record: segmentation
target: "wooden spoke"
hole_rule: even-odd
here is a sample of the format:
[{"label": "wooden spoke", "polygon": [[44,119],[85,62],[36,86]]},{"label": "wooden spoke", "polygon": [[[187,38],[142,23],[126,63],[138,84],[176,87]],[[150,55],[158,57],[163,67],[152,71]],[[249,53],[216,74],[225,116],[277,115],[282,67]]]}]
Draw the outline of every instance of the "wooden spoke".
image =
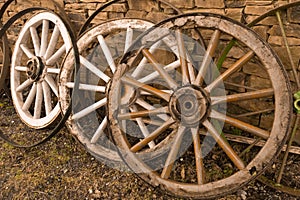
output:
[{"label": "wooden spoke", "polygon": [[44,57],[47,61],[53,54],[55,50],[55,48],[58,42],[58,39],[60,35],[60,31],[58,26],[56,25],[55,25],[50,41],[48,47],[44,56]]},{"label": "wooden spoke", "polygon": [[[104,86],[91,85],[87,84],[79,84],[79,90],[93,91],[96,92],[105,93],[106,91],[106,87]],[[74,88],[75,83],[73,82],[68,82],[64,85],[69,88]]]},{"label": "wooden spoke", "polygon": [[154,140],[172,125],[175,121],[171,118],[169,118],[163,125],[158,128],[147,137],[143,139],[132,147],[130,150],[133,152],[136,152],[140,150],[144,147],[149,143]]},{"label": "wooden spoke", "polygon": [[[188,62],[188,70],[191,84],[192,83],[196,80],[195,70],[193,65],[192,62]],[[191,60],[190,58],[189,61]]]},{"label": "wooden spoke", "polygon": [[216,119],[221,120],[225,120],[225,122],[235,127],[245,131],[251,133],[256,136],[260,137],[264,139],[268,139],[270,135],[270,132],[264,130],[247,123],[244,122],[233,118],[225,115],[214,110],[212,110],[210,117]]},{"label": "wooden spoke", "polygon": [[21,44],[20,47],[23,51],[25,54],[29,59],[34,57],[35,56],[31,51],[25,44]]},{"label": "wooden spoke", "polygon": [[75,113],[72,117],[73,120],[77,120],[84,117],[85,116],[102,107],[106,105],[107,102],[107,98],[104,98],[99,101],[84,109],[77,113]]},{"label": "wooden spoke", "polygon": [[21,66],[16,66],[14,69],[17,71],[22,72],[26,72],[27,71],[27,67]]},{"label": "wooden spoke", "polygon": [[178,86],[178,85],[171,77],[160,65],[155,59],[153,55],[148,51],[150,50],[144,49],[142,51],[144,56],[148,59],[151,64],[153,64],[153,66],[158,73],[163,77],[161,78],[164,78],[166,82],[169,86],[171,89],[175,90]]},{"label": "wooden spoke", "polygon": [[42,82],[42,86],[44,98],[45,107],[46,115],[49,115],[52,110],[51,95],[51,93],[49,85],[44,81]]},{"label": "wooden spoke", "polygon": [[213,34],[207,49],[205,54],[201,65],[197,76],[196,79],[193,84],[198,85],[202,85],[202,83],[206,74],[208,68],[212,61],[212,59],[214,55],[216,49],[219,43],[221,33],[219,30],[215,30],[215,31]]},{"label": "wooden spoke", "polygon": [[259,115],[259,114],[273,112],[274,110],[274,108],[269,108],[271,109],[260,110],[262,111],[250,112],[237,115],[234,116],[234,118],[248,117],[248,116]]},{"label": "wooden spoke", "polygon": [[193,128],[191,129],[192,133],[194,148],[195,156],[196,168],[198,184],[201,185],[205,183],[205,171],[204,167],[202,154],[200,140],[200,136],[198,130],[198,128]]},{"label": "wooden spoke", "polygon": [[59,74],[60,73],[60,69],[58,68],[47,68],[47,73],[52,74]]},{"label": "wooden spoke", "polygon": [[125,76],[121,79],[124,84],[132,85],[131,86],[150,93],[167,101],[169,101],[171,95],[160,90],[150,86],[142,83],[134,79],[127,76]]},{"label": "wooden spoke", "polygon": [[39,119],[41,116],[42,109],[43,95],[43,90],[42,85],[41,83],[37,83],[37,88],[35,101],[34,114],[34,119]]},{"label": "wooden spoke", "polygon": [[91,140],[91,143],[94,144],[95,144],[104,132],[104,131],[106,128],[108,124],[108,122],[107,115],[102,121],[100,125],[93,136]]},{"label": "wooden spoke", "polygon": [[161,107],[163,108],[159,108],[152,110],[146,110],[134,112],[121,114],[118,115],[118,119],[121,120],[127,120],[139,118],[143,117],[147,117],[152,115],[152,116],[161,114],[165,114],[169,112],[169,111],[168,107]]},{"label": "wooden spoke", "polygon": [[242,160],[232,148],[222,137],[218,132],[208,120],[207,120],[203,122],[203,124],[207,129],[208,131],[227,155],[235,165],[237,168],[241,170],[245,168],[245,165],[243,161]]},{"label": "wooden spoke", "polygon": [[37,31],[35,27],[30,27],[30,31],[32,40],[34,47],[35,54],[36,56],[40,56],[40,39],[38,35]]},{"label": "wooden spoke", "polygon": [[190,79],[189,74],[188,64],[186,56],[186,52],[184,44],[184,41],[181,33],[178,29],[176,32],[176,37],[178,44],[179,57],[181,65],[182,81],[184,86],[190,83]]},{"label": "wooden spoke", "polygon": [[[150,134],[145,124],[142,119],[143,118],[137,118],[136,120],[139,127],[144,137],[148,137]],[[134,112],[138,112],[138,108],[137,110],[136,106],[131,106],[133,107],[129,110],[134,113]],[[147,145],[151,148],[154,148],[155,147],[155,143],[152,141]]]},{"label": "wooden spoke", "polygon": [[234,83],[230,82],[224,81],[224,85],[229,86],[233,86],[234,87],[246,89],[250,91],[255,91],[259,90],[259,89],[252,87],[247,86]]},{"label": "wooden spoke", "polygon": [[[152,94],[148,92],[144,91],[141,91],[140,94],[146,96],[151,96]],[[161,90],[161,91],[169,94],[171,95],[175,92],[172,90]]]},{"label": "wooden spoke", "polygon": [[237,71],[251,59],[253,58],[255,54],[254,53],[253,51],[250,51],[240,59],[227,70],[223,73],[215,80],[208,86],[204,89],[209,92],[214,88],[221,83],[232,74]]},{"label": "wooden spoke", "polygon": [[149,119],[142,119],[142,121],[146,124],[157,126],[159,127],[163,125],[163,122],[161,121]]},{"label": "wooden spoke", "polygon": [[46,65],[51,66],[55,65],[55,64],[63,55],[66,51],[66,47],[65,44],[59,48],[46,62]]},{"label": "wooden spoke", "polygon": [[[138,80],[140,82],[145,83],[154,79],[158,77],[159,75],[160,74],[156,71]],[[181,66],[179,65],[181,65],[179,60],[175,61],[172,63],[164,67],[164,70],[167,72],[171,71],[179,67]]]},{"label": "wooden spoke", "polygon": [[53,76],[46,75],[45,77],[45,81],[48,83],[54,94],[58,97],[58,88],[56,83],[52,77]]},{"label": "wooden spoke", "polygon": [[[179,49],[179,44],[178,39],[177,39],[170,35],[171,36],[163,38],[163,41],[171,50],[179,59],[180,62],[180,51],[182,51],[183,58],[185,58],[187,63],[188,76],[190,81],[190,83],[194,81],[195,81],[196,78],[193,63],[192,65],[192,60],[193,60],[188,53],[185,52],[186,51],[184,48],[184,52],[182,50]],[[183,40],[182,42],[182,47],[184,47]],[[176,41],[175,43],[173,42]]]},{"label": "wooden spoke", "polygon": [[168,179],[170,175],[174,164],[176,160],[176,158],[180,149],[181,143],[182,143],[182,139],[184,135],[186,128],[183,126],[179,126],[179,127],[170,151],[164,166],[163,170],[161,174],[161,177],[165,179]]},{"label": "wooden spoke", "polygon": [[236,94],[224,96],[218,97],[213,97],[211,98],[212,102],[212,105],[214,105],[226,102],[232,102],[248,100],[261,98],[265,97],[269,97],[274,95],[274,89],[272,88],[268,88],[270,89],[264,89],[251,92],[248,92]]},{"label": "wooden spoke", "polygon": [[[126,120],[122,120],[121,123],[121,125],[120,125],[124,131],[125,129],[126,131],[127,125],[127,124]],[[127,109],[120,109],[120,113],[123,114],[125,114],[127,111]]]},{"label": "wooden spoke", "polygon": [[48,45],[48,41],[49,29],[49,21],[47,20],[43,20],[42,31],[41,42],[40,55],[43,56],[45,55]]},{"label": "wooden spoke", "polygon": [[[136,105],[137,104],[142,107],[148,110],[153,110],[156,108],[145,101],[140,98],[139,97],[136,101]],[[169,117],[169,116],[165,114],[161,114],[156,116],[158,117],[165,121],[170,118]]]},{"label": "wooden spoke", "polygon": [[34,83],[28,95],[26,100],[23,105],[22,108],[23,111],[28,111],[34,100],[36,95],[37,87],[36,83]]},{"label": "wooden spoke", "polygon": [[16,88],[16,92],[21,92],[33,84],[33,81],[30,79],[28,79],[25,81],[20,85]]},{"label": "wooden spoke", "polygon": [[[131,75],[131,76],[135,78],[139,77],[141,73],[144,69],[144,68],[148,61],[147,58],[144,57],[138,65]],[[155,51],[162,43],[163,42],[159,41],[157,42],[153,45],[150,47],[149,51],[150,53],[154,53]]]},{"label": "wooden spoke", "polygon": [[114,73],[116,70],[116,66],[113,58],[111,54],[110,50],[105,41],[104,37],[102,35],[98,35],[97,37],[100,45],[102,49],[108,64],[109,64],[110,67],[112,72]]},{"label": "wooden spoke", "polygon": [[133,29],[130,27],[128,27],[126,33],[125,45],[124,52],[126,52],[131,44],[133,39]]},{"label": "wooden spoke", "polygon": [[80,61],[82,65],[83,65],[93,73],[107,83],[110,81],[110,77],[108,76],[99,69],[86,59],[82,56],[80,56]]}]

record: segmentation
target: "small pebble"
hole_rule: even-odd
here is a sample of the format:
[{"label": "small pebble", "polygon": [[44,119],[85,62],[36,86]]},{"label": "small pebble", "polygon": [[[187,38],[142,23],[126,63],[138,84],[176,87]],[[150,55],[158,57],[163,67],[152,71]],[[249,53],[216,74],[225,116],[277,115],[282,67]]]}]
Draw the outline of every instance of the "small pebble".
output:
[{"label": "small pebble", "polygon": [[241,194],[241,196],[242,200],[246,200],[246,198],[247,198],[245,194]]}]

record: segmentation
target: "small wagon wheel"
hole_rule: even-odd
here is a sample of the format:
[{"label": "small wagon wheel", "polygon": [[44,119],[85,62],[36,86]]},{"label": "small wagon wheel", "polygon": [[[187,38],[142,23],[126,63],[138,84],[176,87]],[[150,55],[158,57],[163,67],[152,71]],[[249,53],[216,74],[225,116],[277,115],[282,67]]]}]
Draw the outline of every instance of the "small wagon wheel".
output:
[{"label": "small wagon wheel", "polygon": [[[169,193],[185,197],[204,198],[213,198],[236,190],[252,180],[265,169],[279,152],[286,139],[292,113],[289,81],[281,62],[268,45],[250,29],[239,23],[222,16],[204,13],[192,13],[171,18],[159,24],[139,37],[129,49],[127,54],[122,58],[110,85],[108,104],[109,119],[112,131],[112,136],[122,158],[130,168],[148,183]],[[139,151],[147,151],[151,142],[158,146],[161,142],[170,146],[165,155],[150,163],[140,159]],[[262,149],[248,151],[249,146],[241,146],[227,140],[234,134],[242,137],[249,137],[255,140],[265,140],[266,142]],[[150,131],[148,136],[144,138],[138,133],[133,131],[135,127],[141,127],[137,120],[140,119],[148,125]],[[219,58],[221,50],[234,38],[238,44],[225,58]],[[195,42],[195,28],[201,33],[208,43],[207,48],[199,47]],[[153,52],[148,50],[156,43],[163,43],[162,47]],[[178,47],[179,61],[172,55],[174,47]],[[219,70],[216,65],[219,59],[224,59],[224,63]],[[265,120],[255,118],[256,113],[263,113]],[[249,76],[254,70],[257,76]],[[140,65],[144,59],[148,61]],[[175,58],[170,60],[164,58]]]},{"label": "small wagon wheel", "polygon": [[32,128],[39,129],[49,126],[60,115],[60,109],[58,101],[58,89],[57,82],[60,71],[60,64],[64,55],[71,49],[72,45],[68,31],[60,17],[54,13],[46,11],[36,14],[27,21],[21,31],[16,42],[12,57],[11,70],[11,89],[12,99],[16,110],[23,122]]},{"label": "small wagon wheel", "polygon": [[[16,21],[23,19],[29,16],[31,17],[24,26],[21,32],[22,37],[19,38],[16,48],[15,53],[21,53],[17,59],[15,54],[14,57],[14,67],[10,70],[18,76],[14,77],[12,84],[20,84],[20,82],[29,79],[27,75],[34,75],[27,72],[27,55],[35,54],[39,50],[33,51],[38,46],[40,36],[42,40],[41,44],[47,47],[46,51],[50,56],[53,49],[54,54],[51,56],[53,63],[57,57],[57,67],[59,67],[59,54],[63,55],[62,49],[72,49],[76,71],[79,67],[79,59],[75,36],[68,19],[64,18],[48,9],[39,7],[32,7],[21,11],[12,17],[5,23],[0,31],[0,37],[2,37]],[[27,123],[23,123],[23,119],[18,118],[19,111],[23,111],[11,105],[16,102],[14,100],[10,101],[7,98],[2,100],[7,108],[1,117],[2,125],[1,123],[0,137],[10,144],[16,147],[34,147],[47,141],[51,138],[64,126],[65,122],[69,115],[71,110],[71,106],[60,120],[42,129],[36,123],[31,128]],[[63,43],[59,30],[64,30],[64,37],[71,39],[67,46],[60,48],[61,52],[54,53],[58,46],[54,47],[54,36],[52,30],[56,29],[57,41],[58,44]],[[23,91],[21,92],[16,92],[17,98],[24,97],[30,94]],[[59,72],[59,68],[52,70],[50,77],[51,76],[53,80],[57,76],[55,73]],[[34,84],[42,81],[41,77],[36,77]],[[53,46],[50,48],[46,41],[49,40]],[[40,65],[38,66],[44,68],[43,72],[46,72],[47,67]],[[50,104],[55,103],[55,100],[50,99]],[[20,52],[20,47],[26,50],[24,52]],[[31,65],[28,61],[28,65],[34,68],[35,65]],[[51,87],[57,87],[55,82]],[[57,27],[55,23],[59,24],[62,27]],[[46,104],[40,106],[44,109]],[[40,58],[36,58],[36,60],[43,60]],[[21,105],[21,101],[16,103]],[[35,106],[31,106],[34,108],[29,111],[34,110]],[[33,63],[34,59],[29,61]],[[42,74],[46,76],[48,74],[44,73]],[[50,22],[55,19],[54,23]],[[20,65],[25,63],[25,66]],[[16,63],[17,60],[20,63]],[[33,15],[32,13],[37,13]]]},{"label": "small wagon wheel", "polygon": [[[2,92],[6,92],[8,96],[9,94],[9,78],[10,58],[11,54],[9,45],[8,40],[6,35],[5,33],[0,42],[1,48],[1,52],[3,55],[2,62],[0,68],[0,91]],[[9,7],[13,2],[17,3],[16,1],[12,0],[7,0],[3,5],[0,10],[0,15],[1,23],[6,23],[4,22],[3,21],[3,16]],[[67,16],[63,9],[60,6],[55,0],[45,0],[49,2],[47,5],[51,6],[56,10],[58,10],[61,15],[65,17]],[[21,8],[23,2],[18,2],[18,3]],[[36,4],[32,1],[32,5]],[[24,7],[26,7],[26,6],[22,6]],[[5,89],[4,90],[4,91],[1,90]]]}]

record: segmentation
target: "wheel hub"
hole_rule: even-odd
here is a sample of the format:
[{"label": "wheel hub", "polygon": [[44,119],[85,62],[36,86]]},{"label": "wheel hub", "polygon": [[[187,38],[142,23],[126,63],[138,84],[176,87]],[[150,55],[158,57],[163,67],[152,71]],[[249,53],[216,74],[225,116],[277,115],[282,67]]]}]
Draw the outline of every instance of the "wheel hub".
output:
[{"label": "wheel hub", "polygon": [[26,71],[28,78],[29,78],[34,81],[38,81],[42,77],[45,66],[41,58],[39,57],[32,57],[27,63],[27,71]]},{"label": "wheel hub", "polygon": [[210,108],[210,101],[207,94],[206,93],[203,89],[197,86],[191,85],[193,86],[186,86],[181,88],[174,92],[171,98],[169,105],[172,117],[181,121],[185,126],[189,126],[189,127],[198,125],[206,119],[209,114]]}]

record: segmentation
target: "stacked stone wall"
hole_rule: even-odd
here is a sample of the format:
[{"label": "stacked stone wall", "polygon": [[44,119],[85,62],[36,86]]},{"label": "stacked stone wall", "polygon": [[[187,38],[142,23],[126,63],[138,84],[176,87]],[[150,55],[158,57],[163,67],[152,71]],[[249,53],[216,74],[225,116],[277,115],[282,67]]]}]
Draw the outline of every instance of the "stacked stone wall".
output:
[{"label": "stacked stone wall", "polygon": [[[296,0],[223,0],[164,0],[177,7],[186,13],[191,12],[205,12],[221,14],[227,16],[245,24],[250,22],[264,13],[279,6],[296,1]],[[106,20],[111,19],[129,17],[135,17],[147,19],[156,22],[176,13],[173,9],[165,5],[152,0],[128,0],[114,4],[108,7],[102,12],[98,14],[93,23],[100,23]],[[291,69],[287,56],[280,30],[276,16],[271,16],[262,21],[253,28],[261,37],[271,44],[282,60],[287,69]],[[94,11],[107,2],[107,0],[55,0],[62,6],[73,23],[77,31],[85,21]],[[300,56],[300,7],[295,7],[282,12],[283,22],[286,28],[288,39],[291,49],[295,65],[298,65]],[[55,9],[49,1],[39,0],[24,0],[10,6],[4,16],[3,20],[4,22],[9,18],[26,7],[41,6]],[[11,30],[9,34],[10,41],[12,45],[16,38],[15,31]],[[18,24],[19,28],[25,23],[21,20]],[[6,1],[0,0],[0,7]],[[291,75],[291,80],[294,80]]]}]

